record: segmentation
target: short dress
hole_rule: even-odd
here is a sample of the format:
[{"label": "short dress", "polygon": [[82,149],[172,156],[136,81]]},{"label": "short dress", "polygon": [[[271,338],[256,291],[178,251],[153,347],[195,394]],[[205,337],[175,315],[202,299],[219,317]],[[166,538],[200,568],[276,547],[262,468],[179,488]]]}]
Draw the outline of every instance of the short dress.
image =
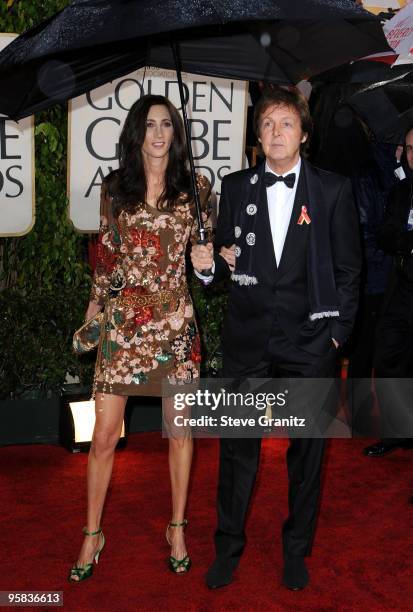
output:
[{"label": "short dress", "polygon": [[[143,203],[138,205],[134,213],[122,211],[116,219],[112,209],[112,198],[104,181],[101,192],[100,223],[96,263],[90,299],[105,308],[95,369],[94,391],[122,395],[162,396],[162,383],[164,379],[174,382],[192,382],[199,378],[200,359],[200,340],[186,278],[186,256],[188,242],[196,243],[198,236],[194,201],[182,193],[173,212],[162,211]],[[196,175],[205,229],[211,231],[211,190],[209,181],[203,175]]]}]

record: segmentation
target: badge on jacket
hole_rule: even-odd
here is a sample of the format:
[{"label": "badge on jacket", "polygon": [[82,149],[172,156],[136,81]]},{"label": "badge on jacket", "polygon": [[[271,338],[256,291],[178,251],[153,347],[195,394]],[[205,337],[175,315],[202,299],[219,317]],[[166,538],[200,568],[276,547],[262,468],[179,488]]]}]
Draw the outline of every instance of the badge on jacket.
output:
[{"label": "badge on jacket", "polygon": [[307,211],[307,207],[303,205],[301,208],[301,213],[297,222],[298,225],[303,225],[304,223],[308,225],[309,224],[311,223],[311,220],[309,215]]}]

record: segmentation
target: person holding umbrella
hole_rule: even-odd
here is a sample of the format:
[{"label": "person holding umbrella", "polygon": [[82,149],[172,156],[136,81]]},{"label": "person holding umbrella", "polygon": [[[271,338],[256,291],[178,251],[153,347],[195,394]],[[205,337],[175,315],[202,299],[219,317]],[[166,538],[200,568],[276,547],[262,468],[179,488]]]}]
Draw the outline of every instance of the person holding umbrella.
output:
[{"label": "person holding umbrella", "polygon": [[[115,449],[120,435],[128,396],[162,396],[161,383],[165,378],[178,383],[190,383],[199,377],[200,342],[185,273],[185,255],[188,242],[197,238],[193,193],[182,121],[176,108],[163,96],[147,95],[140,98],[129,111],[119,140],[119,168],[108,175],[102,184],[98,257],[86,319],[90,319],[104,307],[104,319],[101,330],[95,374],[96,420],[89,458],[87,483],[88,495],[87,522],[83,531],[85,536],[77,561],[70,571],[69,580],[75,583],[89,578],[93,571],[93,559],[97,563],[105,542],[101,526],[102,511],[111,475]],[[169,439],[169,462],[172,492],[172,518],[168,525],[166,536],[171,548],[169,567],[174,573],[185,573],[190,569],[191,561],[185,545],[184,530],[187,523],[185,512],[192,454],[192,439],[187,436]],[[197,174],[197,185],[204,223],[209,226],[210,201],[210,184],[205,177]]]},{"label": "person holding umbrella", "polygon": [[[358,220],[349,179],[313,167],[304,159],[301,152],[311,133],[312,124],[307,101],[296,91],[274,86],[255,106],[254,129],[266,160],[261,165],[225,176],[222,185],[214,252],[212,244],[192,246],[192,262],[199,277],[209,280],[203,270],[212,269],[215,281],[229,275],[232,267],[218,252],[221,247],[235,245],[235,268],[232,272],[227,315],[223,331],[223,378],[265,378],[275,374],[293,378],[334,377],[337,347],[344,343],[351,332],[357,309],[361,255]],[[206,575],[208,588],[221,587],[230,583],[245,546],[245,522],[258,466],[261,440],[256,438],[222,438],[220,442],[220,460],[218,494],[218,526],[215,536],[216,558]],[[291,438],[287,456],[289,483],[289,515],[283,527],[284,570],[283,581],[288,588],[295,590],[304,588],[310,580],[304,558],[310,553],[315,527],[320,488],[320,474],[325,444],[323,438]],[[320,407],[314,406],[314,413],[318,415]]]}]

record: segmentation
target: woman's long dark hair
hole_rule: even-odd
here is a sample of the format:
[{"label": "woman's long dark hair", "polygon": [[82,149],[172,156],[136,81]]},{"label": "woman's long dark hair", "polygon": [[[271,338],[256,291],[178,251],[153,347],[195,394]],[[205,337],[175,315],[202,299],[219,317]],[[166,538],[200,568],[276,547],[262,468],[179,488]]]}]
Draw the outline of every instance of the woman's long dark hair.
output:
[{"label": "woman's long dark hair", "polygon": [[168,110],[171,118],[173,129],[173,138],[169,152],[168,164],[165,175],[165,184],[164,189],[157,202],[157,208],[161,210],[173,211],[179,195],[183,192],[190,194],[192,192],[183,124],[182,120],[176,108],[166,97],[158,95],[145,95],[135,102],[129,111],[122,130],[119,142],[119,169],[112,172],[106,178],[110,195],[113,196],[113,211],[116,218],[123,211],[133,213],[146,198],[147,188],[147,183],[142,152],[141,148],[145,140],[147,118],[150,108],[155,105],[164,105]]}]

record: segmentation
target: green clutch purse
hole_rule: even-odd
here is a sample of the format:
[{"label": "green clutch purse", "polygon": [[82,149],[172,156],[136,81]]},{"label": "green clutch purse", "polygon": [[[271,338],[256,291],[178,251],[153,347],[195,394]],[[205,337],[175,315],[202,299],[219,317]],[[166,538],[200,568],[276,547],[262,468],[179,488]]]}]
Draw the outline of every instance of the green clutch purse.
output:
[{"label": "green clutch purse", "polygon": [[96,315],[87,321],[74,333],[73,340],[73,349],[75,353],[80,354],[87,352],[97,347],[99,340],[104,316],[104,312],[98,312]]}]

